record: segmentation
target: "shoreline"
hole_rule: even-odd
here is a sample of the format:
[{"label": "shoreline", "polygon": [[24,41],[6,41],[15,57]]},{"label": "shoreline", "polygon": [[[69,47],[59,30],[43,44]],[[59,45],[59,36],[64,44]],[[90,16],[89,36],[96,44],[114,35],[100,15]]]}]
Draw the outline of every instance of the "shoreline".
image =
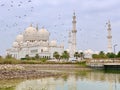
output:
[{"label": "shoreline", "polygon": [[0,67],[0,80],[13,79],[24,79],[39,78],[47,77],[56,76],[61,76],[64,74],[60,72],[59,72],[43,71],[46,70],[59,70],[57,71],[62,70],[83,70],[81,71],[86,70],[90,70],[90,68],[85,67],[77,65],[69,64],[70,65],[66,64],[11,64],[13,65],[9,64],[4,64],[6,65],[1,64]]}]

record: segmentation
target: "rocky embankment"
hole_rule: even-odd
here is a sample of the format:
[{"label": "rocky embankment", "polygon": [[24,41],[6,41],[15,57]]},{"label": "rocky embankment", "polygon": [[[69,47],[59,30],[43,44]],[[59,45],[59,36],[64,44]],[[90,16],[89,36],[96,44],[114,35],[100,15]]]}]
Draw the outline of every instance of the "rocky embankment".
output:
[{"label": "rocky embankment", "polygon": [[20,65],[0,65],[0,79],[23,79],[38,78],[42,77],[57,76],[61,74],[59,73],[47,72],[41,71],[35,68],[33,69],[26,69],[24,66]]},{"label": "rocky embankment", "polygon": [[[73,70],[84,70],[82,71],[86,70],[90,70],[90,69],[84,66],[77,65],[73,64],[19,64],[15,65],[7,64],[2,64],[4,65],[0,65],[0,79],[24,79],[37,78],[46,77],[55,76],[59,76],[63,74],[58,71],[63,70],[68,70],[66,71],[70,70],[68,71]],[[51,70],[56,70],[59,72],[54,71],[56,72],[52,71],[51,73]],[[47,70],[49,71],[46,71]]]}]

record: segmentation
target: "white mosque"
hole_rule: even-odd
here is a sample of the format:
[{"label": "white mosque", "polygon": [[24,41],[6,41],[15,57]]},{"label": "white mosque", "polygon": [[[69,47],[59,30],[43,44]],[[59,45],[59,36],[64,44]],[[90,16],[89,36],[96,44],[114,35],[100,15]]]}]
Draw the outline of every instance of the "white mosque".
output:
[{"label": "white mosque", "polygon": [[13,43],[12,48],[11,48],[7,50],[7,54],[13,55],[11,56],[18,59],[25,58],[26,55],[30,55],[28,56],[33,57],[37,54],[42,58],[53,58],[53,54],[56,50],[60,55],[64,50],[64,46],[63,44],[59,45],[57,45],[57,41],[55,40],[50,41],[49,39],[50,35],[50,34],[44,27],[39,30],[38,27],[38,25],[36,28],[31,25],[29,27],[25,29],[25,30],[22,34],[18,35]]},{"label": "white mosque", "polygon": [[[26,55],[29,55],[31,57],[35,57],[37,53],[41,58],[50,58],[52,59],[53,57],[53,53],[55,52],[59,52],[57,53],[61,54],[63,53],[65,49],[64,50],[64,45],[62,43],[59,45],[58,45],[56,40],[52,40],[52,41],[49,40],[50,36],[50,32],[47,31],[44,27],[39,30],[38,25],[35,27],[34,28],[31,24],[29,27],[25,29],[25,30],[22,34],[18,35],[13,43],[12,47],[11,48],[7,50],[7,54],[12,55],[12,57],[16,58],[17,59],[25,58]],[[90,49],[84,51],[80,50],[77,50],[76,44],[77,46],[76,35],[77,34],[76,23],[77,23],[76,18],[75,11],[73,14],[72,26],[72,30],[69,33],[68,47],[67,51],[69,52],[70,58],[73,58],[74,57],[74,53],[77,52],[83,52],[86,58],[92,58],[92,54],[97,54],[100,52],[94,52]],[[111,44],[111,37],[112,39],[111,32],[110,23],[109,21],[108,28],[108,37],[107,37],[109,42],[108,45],[108,50],[111,51],[112,51]]]}]

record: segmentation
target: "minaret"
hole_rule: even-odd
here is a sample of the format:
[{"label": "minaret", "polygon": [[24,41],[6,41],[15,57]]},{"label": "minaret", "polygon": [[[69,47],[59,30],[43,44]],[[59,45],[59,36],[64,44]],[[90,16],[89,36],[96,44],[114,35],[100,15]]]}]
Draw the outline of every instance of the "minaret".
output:
[{"label": "minaret", "polygon": [[36,26],[36,30],[38,31],[39,27],[38,28],[38,23]]},{"label": "minaret", "polygon": [[72,25],[73,23],[72,30],[72,50],[73,48],[72,52],[72,56],[74,56],[74,54],[76,51],[76,32],[77,34],[76,25],[76,20],[75,11],[73,14],[73,18]]},{"label": "minaret", "polygon": [[72,39],[71,35],[71,31],[69,31],[69,36],[68,43],[69,53],[71,57],[71,53],[72,51],[71,48],[72,50],[71,44],[72,46],[72,42],[71,37]]},{"label": "minaret", "polygon": [[108,53],[111,53],[112,51],[112,40],[111,29],[111,25],[109,20],[108,23],[108,30],[107,28],[108,34],[107,38],[108,40]]}]

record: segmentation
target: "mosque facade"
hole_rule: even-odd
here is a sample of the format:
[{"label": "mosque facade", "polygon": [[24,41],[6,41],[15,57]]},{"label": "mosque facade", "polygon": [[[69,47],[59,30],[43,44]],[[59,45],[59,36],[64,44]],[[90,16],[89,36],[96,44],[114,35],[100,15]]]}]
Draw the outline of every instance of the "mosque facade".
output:
[{"label": "mosque facade", "polygon": [[13,43],[12,47],[9,49],[7,49],[7,54],[11,55],[13,57],[19,59],[27,57],[25,56],[27,55],[31,57],[35,57],[37,53],[41,58],[53,58],[53,54],[55,51],[59,53],[59,54],[63,54],[62,53],[64,50],[64,45],[62,44],[58,45],[56,40],[51,40],[51,41],[49,40],[50,36],[50,34],[44,27],[39,30],[38,27],[37,25],[37,27],[33,27],[31,24],[29,27],[25,29],[25,30],[22,34],[18,35]]}]

